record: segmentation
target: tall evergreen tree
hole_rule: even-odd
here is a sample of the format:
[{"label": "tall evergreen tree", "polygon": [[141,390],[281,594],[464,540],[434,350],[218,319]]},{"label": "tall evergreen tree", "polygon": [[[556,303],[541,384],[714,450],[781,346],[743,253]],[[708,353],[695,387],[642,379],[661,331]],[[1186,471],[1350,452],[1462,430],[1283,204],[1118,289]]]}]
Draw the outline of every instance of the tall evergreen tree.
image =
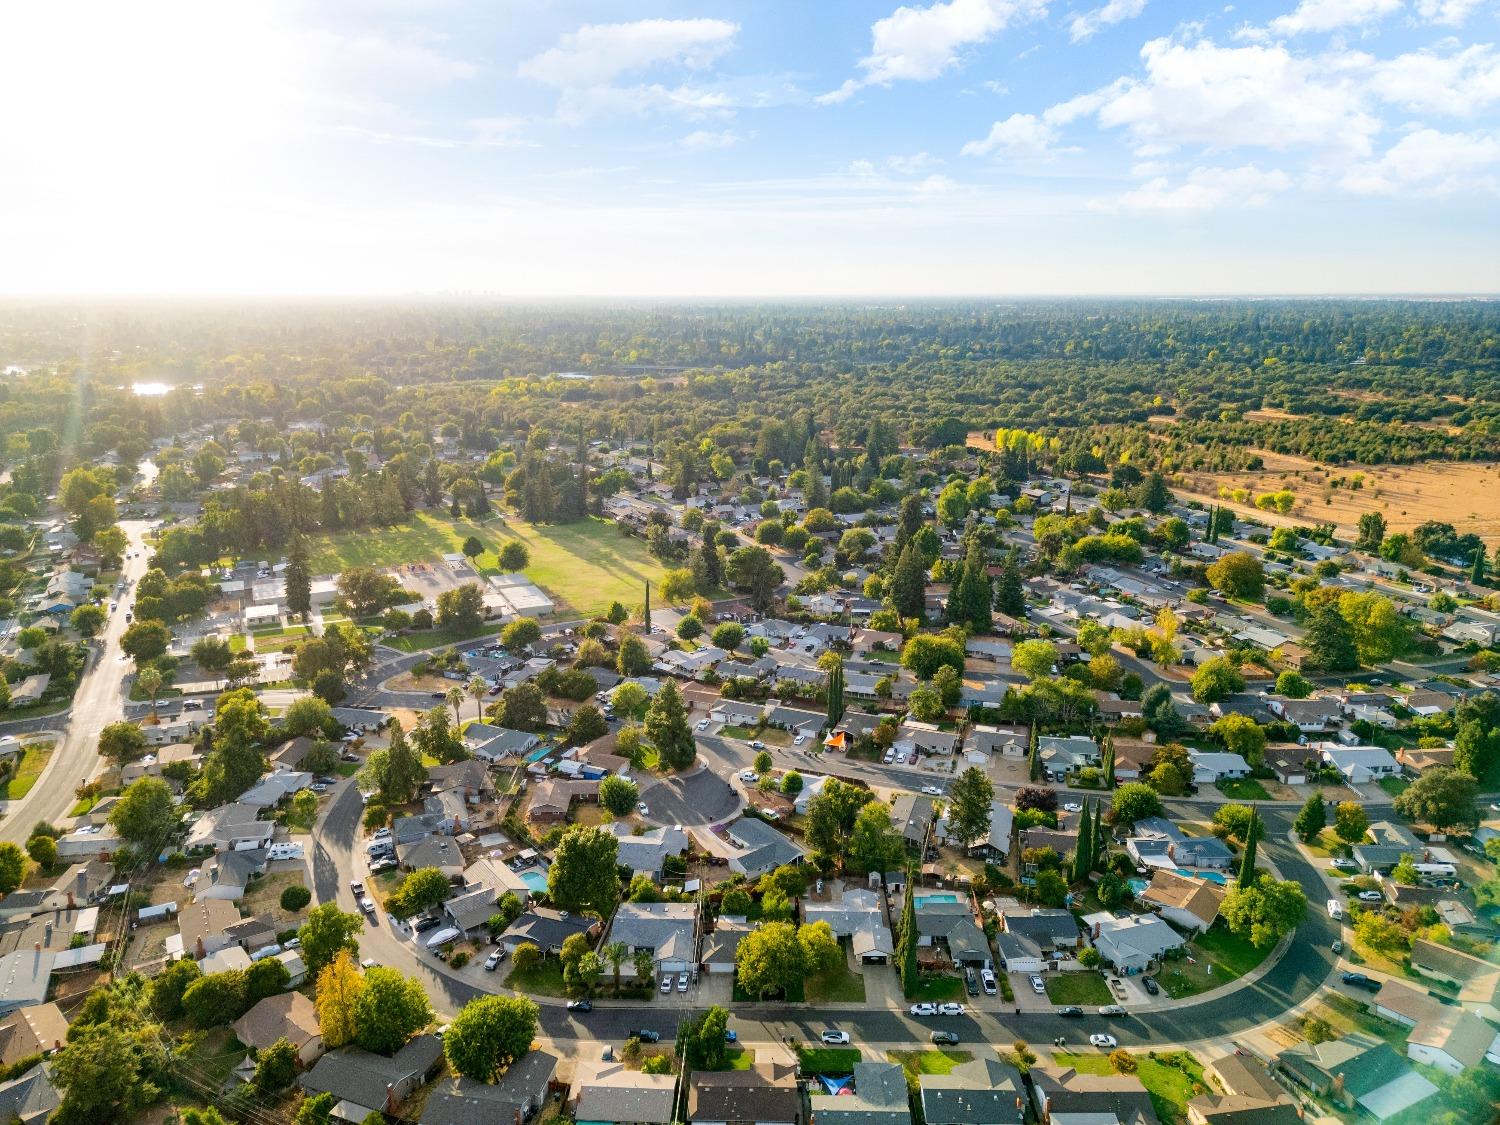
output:
[{"label": "tall evergreen tree", "polygon": [[1326,826],[1327,820],[1325,805],[1321,791],[1309,795],[1294,821],[1294,829],[1303,842],[1310,842],[1316,839]]},{"label": "tall evergreen tree", "polygon": [[925,523],[922,494],[915,492],[909,492],[901,500],[894,543],[898,553]]},{"label": "tall evergreen tree", "polygon": [[1103,821],[1103,800],[1094,802],[1094,822],[1091,840],[1093,852],[1092,856],[1091,869],[1098,869],[1102,867],[1102,862],[1105,852],[1105,839]]},{"label": "tall evergreen tree", "polygon": [[918,940],[914,906],[915,872],[908,870],[902,910],[899,958],[899,974],[903,989],[907,996],[913,995],[918,987],[919,981],[916,949]]},{"label": "tall evergreen tree", "polygon": [[926,570],[922,556],[912,543],[908,543],[902,550],[892,578],[891,599],[898,613],[902,618],[914,617],[920,620],[925,617]]},{"label": "tall evergreen tree", "polygon": [[305,621],[311,612],[310,587],[310,574],[306,546],[299,534],[293,540],[289,550],[287,566],[284,574],[287,610]]},{"label": "tall evergreen tree", "polygon": [[1030,734],[1028,752],[1028,772],[1030,781],[1037,782],[1041,776],[1041,766],[1038,733],[1034,722],[1030,729]]},{"label": "tall evergreen tree", "polygon": [[1025,598],[1018,558],[1013,549],[1008,555],[996,590],[995,605],[998,611],[1012,618],[1024,618],[1026,610]]},{"label": "tall evergreen tree", "polygon": [[1471,582],[1477,585],[1483,582],[1485,575],[1486,554],[1484,546],[1480,545],[1475,550],[1472,563],[1470,577]]},{"label": "tall evergreen tree", "polygon": [[982,549],[976,540],[971,539],[958,580],[951,588],[948,604],[948,615],[950,623],[963,625],[976,634],[988,633],[992,627],[991,588]]},{"label": "tall evergreen tree", "polygon": [[643,635],[650,636],[652,631],[651,612],[650,583],[648,579],[644,585],[643,630]]},{"label": "tall evergreen tree", "polygon": [[1355,639],[1352,629],[1335,604],[1321,606],[1314,612],[1305,634],[1303,642],[1314,665],[1326,671],[1341,671],[1357,668],[1359,664]]},{"label": "tall evergreen tree", "polygon": [[1072,880],[1075,884],[1083,882],[1091,869],[1093,853],[1092,834],[1092,818],[1087,804],[1085,804],[1078,827],[1077,841],[1075,847]]},{"label": "tall evergreen tree", "polygon": [[844,713],[844,671],[843,662],[840,657],[830,671],[827,689],[827,718],[829,729],[834,728],[840,721]]},{"label": "tall evergreen tree", "polygon": [[1145,478],[1140,487],[1137,499],[1140,506],[1155,514],[1165,511],[1173,499],[1160,472],[1153,471]]},{"label": "tall evergreen tree", "polygon": [[1255,865],[1258,839],[1262,829],[1258,811],[1252,808],[1252,815],[1246,833],[1245,845],[1237,882],[1238,888],[1247,889],[1253,885],[1256,879]]},{"label": "tall evergreen tree", "polygon": [[1112,733],[1105,734],[1103,761],[1103,779],[1106,790],[1113,790],[1116,784],[1115,773],[1115,750]]}]

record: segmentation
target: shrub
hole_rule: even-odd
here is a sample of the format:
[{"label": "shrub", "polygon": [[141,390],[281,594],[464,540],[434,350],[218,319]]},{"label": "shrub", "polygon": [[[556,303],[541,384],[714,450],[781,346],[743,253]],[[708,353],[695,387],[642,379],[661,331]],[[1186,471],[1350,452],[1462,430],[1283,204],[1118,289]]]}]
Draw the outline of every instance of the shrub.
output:
[{"label": "shrub", "polygon": [[280,897],[280,905],[283,910],[290,912],[301,911],[311,900],[311,892],[306,886],[299,884],[294,884],[286,887]]},{"label": "shrub", "polygon": [[467,965],[471,958],[469,951],[460,950],[452,955],[449,961],[449,965],[455,969],[460,969]]}]

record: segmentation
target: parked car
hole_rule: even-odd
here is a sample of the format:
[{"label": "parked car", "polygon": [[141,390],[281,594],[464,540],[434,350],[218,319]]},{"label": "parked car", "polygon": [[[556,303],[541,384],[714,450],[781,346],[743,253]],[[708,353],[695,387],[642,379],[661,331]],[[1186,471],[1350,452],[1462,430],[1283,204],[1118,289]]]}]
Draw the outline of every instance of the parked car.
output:
[{"label": "parked car", "polygon": [[1069,1005],[1058,1008],[1056,1013],[1058,1016],[1074,1018],[1083,1016],[1084,1014],[1082,1007],[1075,1005]]},{"label": "parked car", "polygon": [[709,720],[706,717],[697,723],[696,728],[699,731],[705,731],[709,724]]},{"label": "parked car", "polygon": [[989,969],[983,969],[980,973],[980,978],[982,987],[986,995],[996,995],[997,991],[997,979],[995,973]]},{"label": "parked car", "polygon": [[1032,974],[1029,979],[1030,986],[1037,995],[1046,995],[1046,989],[1045,982],[1041,976]]},{"label": "parked car", "polygon": [[415,920],[412,924],[412,928],[415,933],[422,933],[440,925],[442,921],[440,918],[429,915],[423,915]]},{"label": "parked car", "polygon": [[924,1003],[913,1004],[910,1008],[910,1015],[914,1017],[929,1017],[938,1014],[938,1007],[935,1003],[922,1002]]},{"label": "parked car", "polygon": [[592,1011],[592,1004],[590,1000],[584,999],[580,1000],[569,1001],[566,1005],[566,1010],[574,1012],[586,1013]]},{"label": "parked car", "polygon": [[1069,802],[1062,806],[1063,810],[1070,813],[1082,812],[1082,805],[1075,802]]},{"label": "parked car", "polygon": [[1373,993],[1380,991],[1382,987],[1382,982],[1363,973],[1355,972],[1344,972],[1341,977],[1342,982],[1347,985],[1363,989]]},{"label": "parked car", "polygon": [[503,950],[495,950],[489,954],[484,963],[484,970],[492,972],[496,970],[504,958],[504,954]]},{"label": "parked car", "polygon": [[1089,1041],[1092,1046],[1102,1049],[1115,1049],[1118,1045],[1118,1041],[1114,1036],[1101,1033],[1096,1033],[1089,1036]]},{"label": "parked car", "polygon": [[971,996],[977,996],[979,993],[979,985],[977,976],[973,968],[965,969],[965,983],[967,992]]},{"label": "parked car", "polygon": [[1154,977],[1144,977],[1141,982],[1149,995],[1157,995],[1160,991],[1160,986]]},{"label": "parked car", "polygon": [[933,1044],[941,1046],[951,1046],[958,1045],[960,1041],[959,1037],[956,1033],[947,1031],[933,1031],[930,1036],[930,1040]]},{"label": "parked car", "polygon": [[753,770],[747,770],[742,771],[738,776],[741,782],[752,783],[758,780],[758,774]]},{"label": "parked car", "polygon": [[826,1029],[820,1033],[820,1039],[823,1044],[831,1046],[841,1046],[850,1044],[849,1033],[833,1029]]},{"label": "parked car", "polygon": [[927,795],[934,796],[941,796],[942,791],[939,787],[932,785],[922,787],[922,792]]},{"label": "parked car", "polygon": [[1379,902],[1383,901],[1383,897],[1380,892],[1372,890],[1365,890],[1358,893],[1357,898],[1363,902]]},{"label": "parked car", "polygon": [[644,1043],[657,1043],[660,1039],[659,1033],[650,1029],[643,1028],[635,1033],[635,1038]]},{"label": "parked car", "polygon": [[758,740],[752,740],[749,744],[749,748],[756,750],[763,750],[765,747],[763,742]]},{"label": "parked car", "polygon": [[1354,860],[1343,857],[1332,859],[1332,866],[1337,869],[1343,871],[1358,871],[1358,865]]},{"label": "parked car", "polygon": [[686,972],[679,975],[677,982],[677,993],[687,993],[689,986],[689,976]]},{"label": "parked car", "polygon": [[659,991],[663,994],[669,994],[672,990],[673,977],[669,974],[662,978]]},{"label": "parked car", "polygon": [[938,1005],[938,1014],[945,1016],[959,1016],[964,1014],[965,1009],[963,1004],[955,1002],[946,1002]]},{"label": "parked car", "polygon": [[1127,1014],[1126,1010],[1123,1006],[1116,1004],[1099,1007],[1099,1014],[1102,1016],[1123,1016]]},{"label": "parked car", "polygon": [[356,898],[363,896],[365,888],[362,882],[356,880],[350,882],[350,889]]}]

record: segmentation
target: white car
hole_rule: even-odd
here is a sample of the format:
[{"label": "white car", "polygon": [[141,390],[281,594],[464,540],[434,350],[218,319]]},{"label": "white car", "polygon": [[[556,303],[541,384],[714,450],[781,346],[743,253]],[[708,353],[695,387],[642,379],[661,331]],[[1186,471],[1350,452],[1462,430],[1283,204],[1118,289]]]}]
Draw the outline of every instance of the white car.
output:
[{"label": "white car", "polygon": [[672,991],[673,981],[673,976],[670,973],[662,978],[659,991],[663,994],[667,994]]},{"label": "white car", "polygon": [[910,1008],[910,1015],[914,1017],[926,1017],[933,1016],[938,1014],[938,1006],[933,1003],[927,1003],[923,1003],[913,1004]]},{"label": "white car", "polygon": [[989,969],[982,969],[980,973],[981,984],[986,995],[996,995],[997,991],[997,980],[993,971]]},{"label": "white car", "polygon": [[826,1029],[820,1033],[820,1039],[823,1044],[833,1046],[847,1045],[851,1042],[849,1033],[833,1029]]},{"label": "white car", "polygon": [[1070,802],[1065,804],[1062,806],[1065,812],[1076,813],[1082,811],[1082,805],[1075,802]]},{"label": "white car", "polygon": [[922,788],[922,793],[932,796],[940,796],[942,791],[938,786],[929,785]]},{"label": "white car", "polygon": [[905,752],[898,752],[896,755],[896,764],[905,764],[907,760],[907,756]]},{"label": "white car", "polygon": [[753,770],[743,770],[737,777],[743,782],[752,783],[758,780],[759,775]]},{"label": "white car", "polygon": [[938,1007],[938,1014],[946,1016],[959,1016],[964,1014],[965,1009],[963,1004],[954,1002],[941,1003]]},{"label": "white car", "polygon": [[709,720],[706,718],[699,721],[696,727],[697,731],[702,731],[706,730],[709,724]]},{"label": "white car", "polygon": [[194,868],[189,871],[186,876],[183,883],[184,887],[189,888],[194,887],[201,877],[202,871],[198,868]]},{"label": "white car", "polygon": [[1045,982],[1041,976],[1037,975],[1031,975],[1029,979],[1030,984],[1034,992],[1039,995],[1046,995],[1046,990]]},{"label": "white car", "polygon": [[1383,901],[1383,897],[1380,892],[1371,890],[1366,890],[1358,893],[1357,897],[1360,901],[1367,902],[1379,902]]},{"label": "white car", "polygon": [[1096,1033],[1089,1036],[1089,1041],[1092,1046],[1103,1049],[1112,1049],[1118,1047],[1118,1041],[1114,1036],[1101,1033]]},{"label": "white car", "polygon": [[642,816],[649,815],[649,807],[643,802],[638,802],[637,809]]}]

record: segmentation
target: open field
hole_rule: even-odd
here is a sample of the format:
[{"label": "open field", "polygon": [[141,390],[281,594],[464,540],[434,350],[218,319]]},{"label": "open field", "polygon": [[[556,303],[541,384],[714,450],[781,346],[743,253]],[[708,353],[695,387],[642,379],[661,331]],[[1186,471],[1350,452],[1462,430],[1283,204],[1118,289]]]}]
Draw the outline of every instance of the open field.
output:
[{"label": "open field", "polygon": [[477,538],[487,549],[473,561],[482,576],[499,573],[497,550],[509,540],[519,540],[529,549],[531,562],[524,573],[556,599],[560,611],[588,616],[603,612],[617,599],[629,607],[642,601],[644,581],[659,582],[666,570],[648,552],[644,540],[627,535],[611,522],[593,518],[566,525],[534,525],[518,520],[491,519],[482,523],[428,512],[415,512],[408,523],[391,528],[320,536],[310,540],[310,564],[315,574],[335,573],[350,565],[386,566],[416,562],[435,562],[444,553],[458,552],[468,535]]},{"label": "open field", "polygon": [[[1253,496],[1289,487],[1297,494],[1297,506],[1287,518],[1261,511],[1251,504],[1228,503],[1231,508],[1271,524],[1336,523],[1342,536],[1353,537],[1360,514],[1375,510],[1384,515],[1390,531],[1410,530],[1426,520],[1448,521],[1461,533],[1476,532],[1492,546],[1500,540],[1500,465],[1468,462],[1432,462],[1410,465],[1324,467],[1299,456],[1256,450],[1264,458],[1265,468],[1259,472],[1189,473],[1172,486],[1184,495],[1219,504],[1219,487],[1247,489]],[[1363,486],[1358,492],[1347,487],[1356,473],[1364,475]],[[1325,488],[1326,482],[1341,477],[1347,482],[1342,488]]]}]

